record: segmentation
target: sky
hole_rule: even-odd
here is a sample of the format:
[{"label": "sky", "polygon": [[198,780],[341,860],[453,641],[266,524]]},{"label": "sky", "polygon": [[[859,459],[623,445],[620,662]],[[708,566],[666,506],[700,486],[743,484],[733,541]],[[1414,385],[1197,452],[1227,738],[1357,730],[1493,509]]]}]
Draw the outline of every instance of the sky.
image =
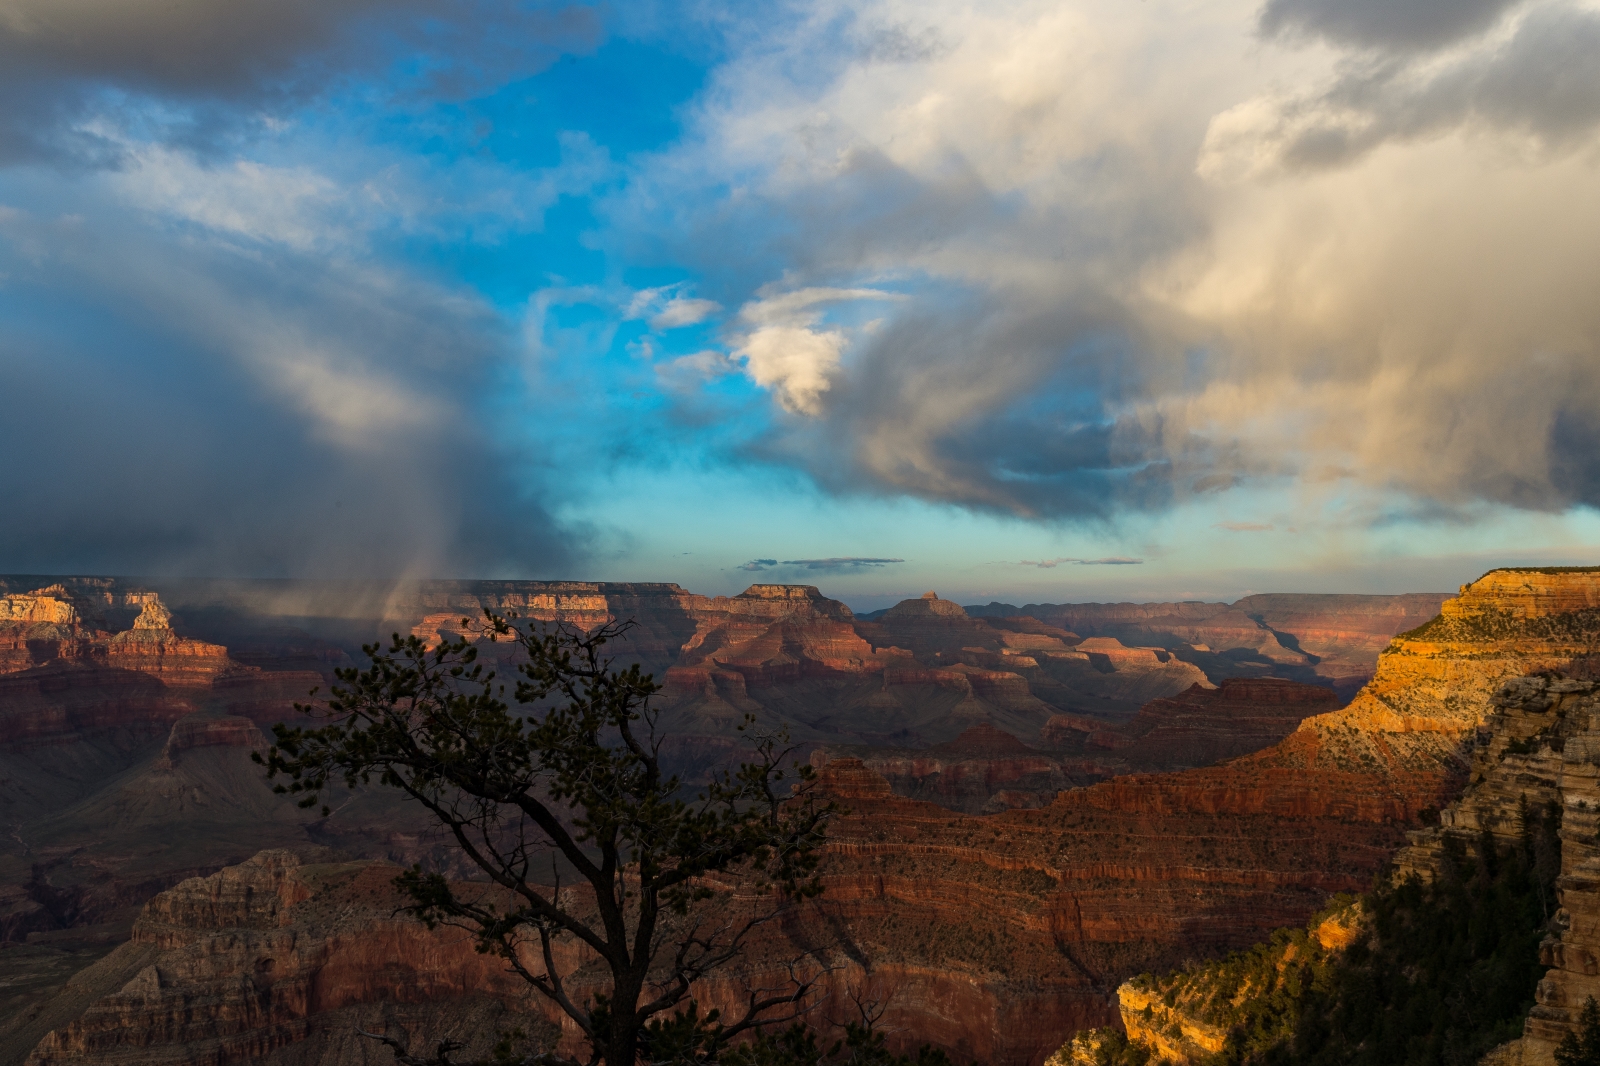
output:
[{"label": "sky", "polygon": [[1557,0],[1179,0],[525,3],[518,0],[0,0],[0,572],[215,576],[508,577],[675,581],[699,593],[733,594],[754,581],[808,583],[866,610],[932,589],[963,602],[1234,598],[1253,592],[1445,592],[1496,565],[1600,563],[1600,5]]}]

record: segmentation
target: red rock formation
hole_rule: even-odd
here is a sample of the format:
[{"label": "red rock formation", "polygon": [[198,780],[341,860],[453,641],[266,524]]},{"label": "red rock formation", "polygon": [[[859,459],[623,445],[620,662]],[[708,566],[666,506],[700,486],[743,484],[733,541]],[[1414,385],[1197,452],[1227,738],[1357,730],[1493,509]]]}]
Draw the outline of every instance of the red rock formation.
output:
[{"label": "red rock formation", "polygon": [[[1340,702],[1332,689],[1273,678],[1224,680],[1218,688],[1208,690],[1197,685],[1175,697],[1154,700],[1144,706],[1134,720],[1119,730],[1127,740],[1114,748],[1133,765],[1152,765],[1167,768],[1203,766],[1258,751],[1289,736],[1307,716],[1331,711]],[[1102,731],[1087,738],[1089,748],[1096,747]]]},{"label": "red rock formation", "polygon": [[[1027,1039],[1113,1022],[1112,988],[1124,978],[1202,953],[1242,946],[1281,926],[1302,923],[1333,891],[1363,889],[1421,809],[1442,807],[1466,779],[1464,744],[1492,709],[1490,697],[1502,680],[1582,654],[1580,634],[1550,609],[1590,603],[1600,575],[1493,575],[1471,585],[1434,627],[1394,641],[1362,696],[1344,710],[1308,717],[1280,744],[1219,766],[1172,774],[1135,775],[1063,793],[1048,808],[975,819],[890,796],[861,782],[862,768],[847,766],[850,815],[839,823],[830,843],[829,890],[821,904],[851,936],[851,954],[869,968],[922,965],[937,956],[948,984],[981,989],[989,1007],[945,1046],[997,1062],[1037,1061]],[[905,1008],[898,1024],[923,1032],[956,1029],[940,1008]]]},{"label": "red rock formation", "polygon": [[996,1063],[1038,1062],[1075,1029],[1108,1023],[1114,1011],[1107,996],[1123,977],[1196,953],[1237,946],[1309,914],[1333,891],[1361,888],[1400,838],[1398,827],[1383,820],[1390,811],[1341,803],[1337,782],[1297,809],[1274,810],[1259,796],[1183,792],[1188,775],[1121,781],[1065,792],[1049,808],[976,818],[896,797],[857,760],[836,760],[823,769],[824,784],[850,809],[831,834],[819,914],[848,935],[848,956],[889,987],[903,982],[909,993],[895,1002],[893,1023],[961,1054]]},{"label": "red rock formation", "polygon": [[115,635],[106,642],[106,663],[113,668],[130,670],[159,677],[165,685],[176,687],[209,686],[219,678],[237,669],[229,659],[225,647],[179,636],[171,627],[171,614],[156,598],[146,602],[130,630]]},{"label": "red rock formation", "polygon": [[1289,594],[1252,595],[1233,604],[1207,603],[1030,604],[1020,608],[995,603],[971,612],[992,619],[1018,613],[1089,636],[1115,637],[1129,644],[1152,644],[1173,650],[1205,669],[1215,682],[1228,677],[1291,673],[1294,680],[1333,682],[1340,692],[1350,696],[1373,671],[1378,656],[1392,636],[1425,623],[1435,615],[1447,594],[1421,593],[1392,596]]},{"label": "red rock formation", "polygon": [[1048,805],[1060,790],[1095,780],[1092,775],[1031,748],[986,720],[967,729],[955,739],[919,753],[887,749],[814,749],[810,763],[816,767],[862,764],[877,788],[889,788],[894,795],[933,802],[947,809],[969,813],[989,813],[1016,808]]},{"label": "red rock formation", "polygon": [[1448,596],[1436,593],[1415,593],[1392,596],[1257,594],[1236,602],[1233,606],[1270,628],[1282,640],[1285,634],[1293,637],[1293,647],[1317,658],[1317,673],[1331,679],[1370,676],[1378,657],[1394,635],[1422,626],[1436,616]]},{"label": "red rock formation", "polygon": [[58,584],[39,589],[29,594],[0,597],[0,625],[56,625],[75,628],[80,622],[76,608],[70,601],[70,593],[62,586]]},{"label": "red rock formation", "polygon": [[[116,635],[87,626],[91,610],[118,610],[86,599],[76,586],[59,585],[3,597],[10,622],[0,625],[0,648],[20,649],[27,659],[0,673],[0,814],[9,830],[0,843],[0,942],[82,927],[125,924],[150,895],[193,873],[238,861],[266,842],[306,844],[313,817],[272,794],[249,754],[266,746],[259,727],[293,715],[292,703],[324,680],[320,673],[270,671],[233,663],[223,647],[175,633],[171,615],[154,592],[134,590],[119,598],[103,587],[106,601],[124,600],[133,627]],[[414,833],[419,824],[381,805],[364,813],[375,833],[353,833],[357,852],[402,855],[373,839],[402,826]]]},{"label": "red rock formation", "polygon": [[152,900],[134,927],[131,941],[79,977],[79,983],[110,988],[81,1013],[45,1033],[27,1061],[32,1066],[72,1063],[170,1063],[186,1066],[386,1060],[390,1053],[374,1044],[364,1049],[355,1030],[359,1025],[409,1037],[420,1050],[447,1035],[470,1037],[480,1055],[493,1041],[496,1025],[553,1037],[552,1026],[529,1007],[527,987],[498,960],[474,952],[470,940],[454,929],[432,930],[392,914],[399,901],[390,883],[399,868],[369,863],[304,866],[288,851],[267,851],[236,867],[184,882]]},{"label": "red rock formation", "polygon": [[[1500,615],[1479,613],[1472,625],[1396,641],[1365,696],[1345,712],[1315,716],[1271,750],[1192,773],[1128,777],[1068,793],[1046,808],[975,817],[896,797],[881,776],[834,761],[824,775],[850,813],[840,821],[823,871],[830,889],[814,909],[774,930],[746,977],[845,935],[850,962],[836,981],[871,980],[906,991],[891,1004],[890,1025],[994,1064],[1036,1062],[1077,1028],[1110,1020],[1112,990],[1123,977],[1194,953],[1247,944],[1275,926],[1304,920],[1329,890],[1362,886],[1417,808],[1439,805],[1464,776],[1460,748],[1500,676],[1571,648],[1489,633]],[[411,626],[468,596],[564,618],[641,617],[632,652],[660,666],[681,665],[682,703],[669,709],[724,744],[728,716],[751,704],[809,731],[805,739],[847,736],[869,722],[874,739],[919,733],[935,744],[983,721],[1030,738],[1051,719],[1001,705],[1021,678],[1029,695],[1059,709],[1062,689],[1096,700],[1094,684],[1126,683],[1107,649],[1108,674],[1063,635],[989,626],[925,604],[907,626],[927,637],[925,663],[897,653],[888,627],[851,623],[847,610],[791,588],[709,600],[670,586],[613,586],[508,582],[436,587],[412,608],[393,596],[390,617]],[[235,741],[186,747],[167,727],[146,742],[136,774],[78,810],[106,825],[191,803],[190,784],[230,780],[227,761],[249,753],[244,726],[205,726],[192,735]],[[110,867],[130,859],[82,832],[55,845]],[[156,674],[116,673],[196,701],[222,698],[223,682],[170,690]],[[1187,663],[1150,654],[1128,657],[1153,671]],[[392,825],[392,846],[421,849],[425,844]],[[236,843],[261,835],[219,818]],[[31,678],[42,700],[55,699],[31,668],[10,678]],[[206,1011],[212,992],[184,1001],[174,985],[176,1001]],[[1030,730],[1008,728],[1007,715],[1033,716]],[[165,736],[171,769],[154,765]],[[1011,638],[1043,636],[1059,642],[1018,645]],[[359,796],[335,818],[359,818]],[[357,973],[377,957],[355,953]],[[71,891],[65,874],[47,888]],[[1016,669],[995,667],[1009,650]],[[218,953],[218,980],[231,973]],[[937,645],[936,630],[959,644]],[[238,988],[256,978],[233,973]],[[1518,600],[1511,586],[1494,595]]]}]

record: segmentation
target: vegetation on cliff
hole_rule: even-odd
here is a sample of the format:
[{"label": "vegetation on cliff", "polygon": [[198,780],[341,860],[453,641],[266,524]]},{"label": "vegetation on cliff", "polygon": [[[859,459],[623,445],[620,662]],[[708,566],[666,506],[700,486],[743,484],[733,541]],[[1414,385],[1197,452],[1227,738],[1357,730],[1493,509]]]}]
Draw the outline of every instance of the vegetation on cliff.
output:
[{"label": "vegetation on cliff", "polygon": [[1567,1034],[1554,1052],[1555,1066],[1600,1066],[1600,1006],[1591,995],[1585,1001],[1578,1023],[1578,1029]]},{"label": "vegetation on cliff", "polygon": [[1145,999],[1145,1006],[1130,1017],[1127,1036],[1107,1030],[1081,1042],[1075,1061],[1104,1066],[1143,1066],[1172,1053],[1200,1066],[1267,1064],[1290,1066],[1467,1066],[1495,1046],[1519,1035],[1541,973],[1538,948],[1554,908],[1553,882],[1559,870],[1559,807],[1528,814],[1520,842],[1501,849],[1487,833],[1471,848],[1458,836],[1446,837],[1444,873],[1436,882],[1382,880],[1359,901],[1359,929],[1347,945],[1320,932],[1352,904],[1340,899],[1303,929],[1283,929],[1253,948],[1161,978],[1146,976],[1130,981],[1131,994]]},{"label": "vegetation on cliff", "polygon": [[1484,642],[1515,639],[1530,639],[1566,643],[1584,648],[1600,645],[1600,608],[1591,608],[1532,618],[1521,616],[1510,610],[1485,607],[1469,615],[1447,616],[1443,614],[1418,628],[1399,634],[1397,640]]}]

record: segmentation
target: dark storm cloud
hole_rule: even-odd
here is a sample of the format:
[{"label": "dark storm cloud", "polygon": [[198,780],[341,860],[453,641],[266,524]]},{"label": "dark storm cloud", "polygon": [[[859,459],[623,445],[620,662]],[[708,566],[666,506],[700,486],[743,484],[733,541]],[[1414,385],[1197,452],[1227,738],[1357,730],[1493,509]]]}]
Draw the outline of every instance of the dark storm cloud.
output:
[{"label": "dark storm cloud", "polygon": [[8,0],[0,11],[0,63],[13,72],[107,83],[184,95],[241,95],[260,91],[266,81],[282,77],[309,55],[327,51],[335,45],[354,46],[343,39],[353,24],[382,11],[399,20],[412,17],[425,6],[413,0],[118,0]]},{"label": "dark storm cloud", "polygon": [[1550,429],[1550,449],[1555,458],[1551,477],[1557,489],[1573,499],[1585,501],[1592,507],[1600,507],[1600,423],[1596,420],[1593,410],[1586,410],[1576,405],[1557,411]]},{"label": "dark storm cloud", "polygon": [[0,286],[0,451],[0,556],[11,570],[216,575],[391,577],[402,574],[549,575],[573,560],[573,541],[549,518],[530,458],[491,438],[509,436],[476,401],[513,353],[510,329],[473,297],[322,250],[165,237],[118,217],[42,220],[12,212],[0,218]]},{"label": "dark storm cloud", "polygon": [[1170,502],[1183,475],[1164,458],[1157,458],[1142,428],[1107,414],[1107,405],[1131,386],[1126,374],[1138,365],[1124,338],[1138,327],[1112,302],[1092,291],[1078,290],[1050,306],[1038,306],[1021,293],[942,301],[943,306],[901,315],[874,335],[830,388],[825,408],[815,421],[789,423],[762,450],[803,462],[818,481],[839,491],[892,491],[982,510],[1036,517],[1102,519],[1124,509],[1155,508]]},{"label": "dark storm cloud", "polygon": [[1260,32],[1267,37],[1317,37],[1339,45],[1401,51],[1432,49],[1468,37],[1489,27],[1523,0],[1268,0],[1259,17]]},{"label": "dark storm cloud", "polygon": [[[1436,137],[1459,128],[1486,128],[1529,136],[1550,151],[1578,145],[1600,125],[1600,70],[1591,59],[1600,52],[1600,12],[1557,3],[1528,11],[1507,41],[1482,45],[1441,64],[1422,59],[1352,64],[1320,92],[1282,102],[1248,135],[1253,144],[1265,144],[1285,170],[1311,170],[1347,166],[1384,143]],[[1222,144],[1213,131],[1212,145]]]},{"label": "dark storm cloud", "polygon": [[254,111],[298,100],[344,77],[378,73],[404,55],[412,88],[451,96],[541,68],[564,50],[592,48],[602,32],[594,11],[574,5],[514,3],[495,0],[74,0],[3,0],[0,4],[0,164],[33,158],[99,163],[116,158],[116,147],[83,127],[92,115],[126,113],[143,97],[174,103],[182,114],[162,116],[174,135],[203,141]]}]

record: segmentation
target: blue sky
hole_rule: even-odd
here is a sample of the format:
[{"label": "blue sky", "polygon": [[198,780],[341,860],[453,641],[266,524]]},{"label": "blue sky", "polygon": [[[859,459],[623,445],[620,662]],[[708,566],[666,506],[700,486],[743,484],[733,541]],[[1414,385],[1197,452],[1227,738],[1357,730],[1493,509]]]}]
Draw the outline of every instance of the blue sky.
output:
[{"label": "blue sky", "polygon": [[513,576],[676,581],[703,593],[732,593],[753,580],[804,581],[869,609],[930,588],[963,601],[1230,598],[1250,592],[1445,590],[1503,562],[1589,563],[1600,553],[1600,181],[1599,11],[1558,0],[1222,2],[640,3],[592,6],[469,0],[0,0],[0,444],[0,570],[281,576]]}]

